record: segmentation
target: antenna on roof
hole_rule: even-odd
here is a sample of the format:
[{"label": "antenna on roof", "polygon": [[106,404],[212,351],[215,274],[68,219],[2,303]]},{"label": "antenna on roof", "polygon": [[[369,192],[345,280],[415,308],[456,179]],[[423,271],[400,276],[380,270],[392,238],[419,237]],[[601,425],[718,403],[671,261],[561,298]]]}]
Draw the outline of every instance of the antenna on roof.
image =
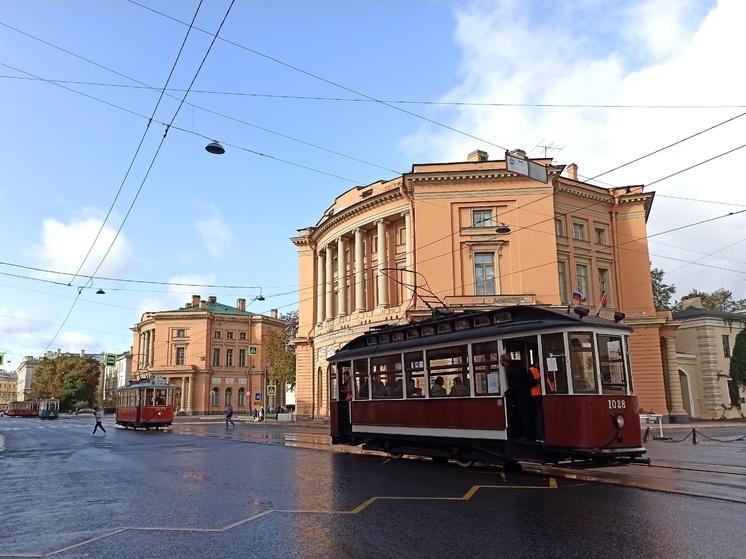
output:
[{"label": "antenna on roof", "polygon": [[543,144],[544,140],[543,138],[531,151],[532,152],[538,148],[543,148],[544,152],[544,158],[547,158],[547,151],[556,151],[558,152],[563,150],[565,146],[558,147],[553,140],[547,144]]}]

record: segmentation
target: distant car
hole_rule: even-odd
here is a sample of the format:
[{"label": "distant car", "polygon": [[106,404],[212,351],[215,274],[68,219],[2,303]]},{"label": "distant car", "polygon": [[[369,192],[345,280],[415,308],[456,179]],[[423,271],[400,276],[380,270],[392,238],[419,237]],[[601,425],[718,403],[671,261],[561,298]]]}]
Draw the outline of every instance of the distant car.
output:
[{"label": "distant car", "polygon": [[91,408],[83,408],[77,411],[79,412],[77,413],[82,414],[88,413],[92,414],[95,413],[95,410]]}]

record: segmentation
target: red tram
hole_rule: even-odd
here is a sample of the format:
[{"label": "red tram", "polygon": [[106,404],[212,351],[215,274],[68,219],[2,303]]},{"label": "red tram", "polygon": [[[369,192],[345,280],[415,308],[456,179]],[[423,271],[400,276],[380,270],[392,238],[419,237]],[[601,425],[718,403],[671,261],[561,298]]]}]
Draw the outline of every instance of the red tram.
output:
[{"label": "red tram", "polygon": [[118,389],[117,394],[116,423],[127,428],[143,428],[148,429],[153,428],[157,429],[172,425],[174,413],[175,387],[163,379],[151,379],[130,383]]},{"label": "red tram", "polygon": [[[526,461],[554,463],[569,459],[604,461],[635,461],[646,452],[642,445],[637,398],[633,393],[628,344],[631,329],[622,323],[588,315],[587,309],[579,308],[573,313],[532,306],[516,306],[487,311],[440,314],[414,324],[377,327],[351,341],[330,358],[331,432],[333,444],[362,445],[364,449],[384,451],[397,458],[405,454],[454,459],[465,467],[476,461],[511,463]],[[520,431],[522,401],[506,390],[509,377],[500,359],[520,364],[519,370],[529,376],[529,366],[536,366],[540,384],[528,404],[543,409],[543,422],[535,416],[528,420],[545,438],[525,439]],[[347,383],[345,373],[352,375]]]},{"label": "red tram", "polygon": [[39,400],[25,400],[27,401],[13,402],[9,402],[5,411],[5,415],[13,417],[39,417]]}]

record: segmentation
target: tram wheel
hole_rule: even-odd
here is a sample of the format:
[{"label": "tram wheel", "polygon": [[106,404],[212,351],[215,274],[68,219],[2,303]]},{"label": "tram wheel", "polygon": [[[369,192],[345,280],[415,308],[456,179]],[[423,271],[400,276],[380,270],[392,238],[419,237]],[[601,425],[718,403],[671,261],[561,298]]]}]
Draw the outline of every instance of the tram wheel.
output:
[{"label": "tram wheel", "polygon": [[458,459],[458,457],[455,461],[460,467],[467,468],[471,467],[475,462],[474,460]]},{"label": "tram wheel", "polygon": [[403,453],[399,452],[389,452],[389,457],[394,460],[398,460],[402,458],[403,457]]}]

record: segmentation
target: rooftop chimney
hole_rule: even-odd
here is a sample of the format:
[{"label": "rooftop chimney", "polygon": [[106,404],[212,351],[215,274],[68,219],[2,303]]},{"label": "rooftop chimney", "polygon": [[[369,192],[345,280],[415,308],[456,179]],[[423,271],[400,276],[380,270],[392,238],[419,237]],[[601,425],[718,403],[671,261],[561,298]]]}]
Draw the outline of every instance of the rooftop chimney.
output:
[{"label": "rooftop chimney", "polygon": [[271,309],[270,314],[271,318],[276,319],[278,318],[278,310],[276,309]]},{"label": "rooftop chimney", "polygon": [[202,309],[206,309],[207,302],[205,300],[201,300],[199,303],[199,308]]},{"label": "rooftop chimney", "polygon": [[191,305],[194,306],[198,306],[201,298],[200,295],[192,295],[192,301]]},{"label": "rooftop chimney", "polygon": [[568,178],[572,179],[573,180],[578,180],[578,174],[577,176],[578,168],[577,164],[573,163],[569,165],[568,165],[566,169],[567,169]]},{"label": "rooftop chimney", "polygon": [[80,357],[83,358],[85,357],[85,350],[80,350]]},{"label": "rooftop chimney", "polygon": [[482,162],[488,160],[488,153],[484,151],[480,150],[475,150],[468,154],[467,161],[472,162]]},{"label": "rooftop chimney", "polygon": [[215,296],[209,296],[208,299],[208,303],[212,305],[216,304],[217,302],[217,297]]},{"label": "rooftop chimney", "polygon": [[245,311],[246,309],[246,299],[244,298],[238,298],[237,301],[236,306],[237,310],[241,311]]}]

